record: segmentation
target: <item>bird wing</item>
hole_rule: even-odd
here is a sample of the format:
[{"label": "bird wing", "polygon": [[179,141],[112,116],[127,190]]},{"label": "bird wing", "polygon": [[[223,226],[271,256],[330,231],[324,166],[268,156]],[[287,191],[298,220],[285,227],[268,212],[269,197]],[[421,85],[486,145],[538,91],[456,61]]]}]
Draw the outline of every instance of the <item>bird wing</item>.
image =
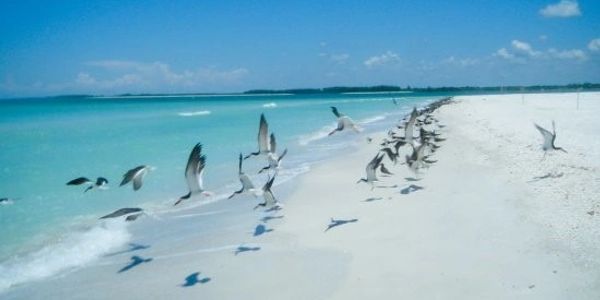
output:
[{"label": "bird wing", "polygon": [[544,140],[543,143],[543,148],[544,150],[551,149],[552,147],[552,141],[554,137],[554,134],[553,134],[549,131],[534,123],[535,128],[540,132]]},{"label": "bird wing", "polygon": [[378,154],[368,163],[368,164],[366,168],[367,180],[374,181],[372,180],[377,180],[376,174],[376,170],[381,162],[381,161],[383,157]]},{"label": "bird wing", "polygon": [[68,182],[67,185],[80,185],[85,183],[89,183],[93,182],[89,179],[85,177],[81,177],[74,179]]},{"label": "bird wing", "polygon": [[192,150],[189,157],[185,172],[186,179],[190,192],[194,193],[203,191],[203,185],[202,176],[205,164],[206,158],[205,156],[201,154],[202,150],[202,144],[198,142]]},{"label": "bird wing", "polygon": [[276,142],[275,135],[272,133],[271,132],[270,139],[270,146],[269,151],[272,153],[276,153]]},{"label": "bird wing", "polygon": [[147,173],[147,168],[143,168],[134,176],[133,181],[133,185],[134,191],[135,191],[139,190],[142,186],[142,181],[144,177]]},{"label": "bird wing", "polygon": [[146,166],[139,166],[129,170],[123,175],[123,179],[121,183],[120,182],[120,186],[122,186],[134,179],[134,178],[138,173],[146,168]]},{"label": "bird wing", "polygon": [[278,157],[277,162],[280,162],[287,153],[287,149],[288,148],[284,149],[283,153]]},{"label": "bird wing", "polygon": [[238,173],[241,174],[243,173],[242,169],[242,165],[243,157],[241,152],[239,155]]},{"label": "bird wing", "polygon": [[338,118],[339,118],[344,115],[342,114],[340,114],[336,107],[331,106],[331,109],[334,115]]},{"label": "bird wing", "polygon": [[269,148],[268,128],[268,124],[265,117],[264,118],[264,114],[261,114],[258,137],[259,151],[260,152],[268,152]]},{"label": "bird wing", "polygon": [[239,175],[240,182],[242,183],[243,189],[244,190],[254,189],[255,187],[251,180],[250,180],[249,176],[243,173]]}]

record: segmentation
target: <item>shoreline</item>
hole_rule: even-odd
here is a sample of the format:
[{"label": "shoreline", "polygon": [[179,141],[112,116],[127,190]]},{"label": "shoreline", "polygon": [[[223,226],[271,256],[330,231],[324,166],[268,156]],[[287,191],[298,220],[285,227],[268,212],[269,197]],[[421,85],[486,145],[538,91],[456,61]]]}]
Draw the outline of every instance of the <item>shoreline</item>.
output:
[{"label": "shoreline", "polygon": [[[446,127],[441,131],[447,139],[434,157],[438,162],[422,173],[417,184],[425,189],[403,194],[402,189],[413,183],[403,180],[412,175],[404,165],[388,166],[396,176],[383,179],[383,184],[399,186],[371,191],[367,185],[354,183],[364,174],[364,165],[377,153],[379,141],[386,133],[371,134],[373,143],[362,145],[357,151],[323,162],[297,178],[298,184],[291,188],[283,210],[272,215],[284,217],[264,222],[258,221],[267,214],[257,212],[250,216],[256,226],[263,224],[266,231],[254,237],[246,224],[231,224],[223,234],[200,236],[187,242],[179,241],[175,247],[157,246],[116,255],[110,264],[101,264],[8,291],[7,298],[34,297],[60,298],[66,295],[91,299],[112,297],[155,297],[240,299],[277,298],[300,299],[356,299],[368,297],[393,298],[486,298],[593,299],[600,295],[597,215],[588,215],[588,211],[600,211],[600,204],[591,197],[600,190],[600,180],[597,174],[599,153],[593,146],[600,142],[581,140],[593,136],[597,123],[593,118],[600,109],[600,93],[587,93],[580,111],[583,120],[568,124],[574,109],[573,94],[527,94],[522,105],[521,95],[457,96],[454,104],[444,106],[435,114]],[[559,145],[569,146],[569,155],[553,154],[541,165],[540,137],[530,122],[534,120],[547,128],[550,119],[556,119]],[[114,275],[132,254],[155,259],[120,275]],[[184,276],[197,271],[211,280],[195,287],[181,288]],[[326,231],[330,219],[359,220]],[[563,174],[559,177],[529,181],[546,173]],[[251,249],[236,254],[236,246]],[[90,284],[98,293],[88,295]],[[561,190],[569,192],[569,198],[565,198]],[[145,288],[132,290],[132,286]]]}]

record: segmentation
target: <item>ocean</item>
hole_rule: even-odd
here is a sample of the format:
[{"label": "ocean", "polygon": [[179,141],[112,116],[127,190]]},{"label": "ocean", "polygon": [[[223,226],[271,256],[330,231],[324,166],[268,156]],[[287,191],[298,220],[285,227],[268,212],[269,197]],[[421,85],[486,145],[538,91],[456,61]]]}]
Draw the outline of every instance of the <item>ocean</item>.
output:
[{"label": "ocean", "polygon": [[[341,152],[351,151],[372,132],[386,130],[416,106],[422,106],[445,96],[441,94],[379,93],[359,94],[305,95],[227,95],[205,96],[122,97],[6,99],[0,101],[0,196],[14,199],[12,204],[0,206],[0,293],[15,285],[23,284],[98,262],[105,255],[133,241],[172,238],[173,226],[181,226],[177,238],[183,239],[190,223],[186,216],[194,217],[194,232],[218,233],[219,225],[251,215],[247,208],[263,200],[246,196],[236,200],[223,200],[240,187],[237,175],[237,160],[239,153],[247,154],[256,150],[259,115],[264,112],[271,132],[277,137],[278,152],[289,149],[276,180],[274,191],[285,203],[285,193],[293,189],[293,180],[316,164]],[[198,142],[202,143],[207,162],[204,177],[205,188],[214,193],[213,197],[192,199],[177,207],[172,204],[187,191],[184,170],[191,149]],[[137,165],[148,165],[156,168],[145,177],[143,188],[134,192],[131,185],[119,187],[123,174]],[[141,207],[149,214],[140,221],[126,223],[122,220],[100,221],[99,217],[123,207]],[[360,134],[344,132],[326,136],[337,124],[329,106],[334,106],[355,120],[363,130]],[[85,192],[83,186],[66,186],[67,181],[82,176],[90,178],[104,177],[109,180],[108,189]],[[259,168],[267,165],[263,156],[245,160],[244,168],[259,187],[268,178],[266,174],[256,174]],[[152,220],[162,220],[175,217],[181,220],[155,230]]]}]

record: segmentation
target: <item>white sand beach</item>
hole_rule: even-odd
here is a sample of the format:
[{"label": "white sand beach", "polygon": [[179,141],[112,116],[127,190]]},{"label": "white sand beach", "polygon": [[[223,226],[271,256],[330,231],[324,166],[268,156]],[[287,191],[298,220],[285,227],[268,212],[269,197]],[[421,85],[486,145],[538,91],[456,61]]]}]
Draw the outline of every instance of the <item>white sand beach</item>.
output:
[{"label": "white sand beach", "polygon": [[[367,184],[355,182],[365,175],[365,166],[378,151],[379,142],[387,133],[379,133],[369,145],[364,137],[343,133],[356,140],[357,149],[317,166],[301,177],[291,194],[282,200],[285,208],[271,215],[284,217],[260,223],[263,213],[251,212],[256,201],[249,197],[235,201],[248,201],[248,209],[253,221],[241,223],[231,220],[231,227],[223,228],[223,235],[199,236],[194,240],[177,241],[116,255],[62,276],[14,288],[0,297],[8,299],[395,299],[600,299],[600,93],[581,93],[578,109],[576,93],[552,94],[527,94],[460,96],[433,113],[445,127],[439,130],[446,139],[432,158],[437,161],[419,175],[419,181],[406,181],[415,175],[403,164],[394,165],[386,159],[384,163],[396,175],[381,178],[381,185],[397,187],[371,189]],[[542,139],[533,122],[550,129],[552,120],[556,121],[557,145],[569,151],[550,153],[543,159]],[[132,255],[153,259],[125,272],[117,273]],[[331,219],[357,220],[325,231]],[[157,225],[157,234],[174,235],[166,221]],[[183,287],[185,277],[199,271],[198,283]],[[263,224],[265,232],[252,238],[253,225]],[[192,227],[198,217],[177,218]],[[195,213],[210,213],[215,208],[208,204]],[[404,189],[411,185],[423,187],[415,191]],[[235,253],[240,245],[250,251]],[[140,222],[156,222],[151,217]]]}]

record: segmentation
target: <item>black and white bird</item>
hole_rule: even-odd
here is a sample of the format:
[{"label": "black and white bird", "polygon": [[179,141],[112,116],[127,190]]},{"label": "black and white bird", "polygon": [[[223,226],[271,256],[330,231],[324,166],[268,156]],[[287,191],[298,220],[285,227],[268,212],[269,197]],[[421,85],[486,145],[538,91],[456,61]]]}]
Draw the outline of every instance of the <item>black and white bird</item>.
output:
[{"label": "black and white bird", "polygon": [[89,179],[85,177],[80,177],[67,182],[67,185],[82,185],[84,184],[89,186],[83,191],[86,192],[94,188],[105,189],[109,188],[108,187],[108,181],[106,178],[102,177],[98,177],[95,182],[94,182]]},{"label": "black and white bird", "polygon": [[357,183],[363,182],[367,183],[371,185],[371,190],[375,189],[374,188],[374,184],[379,181],[376,175],[376,172],[380,165],[383,158],[383,155],[378,154],[367,164],[366,169],[366,178],[362,178],[357,181]]},{"label": "black and white bird", "polygon": [[331,109],[333,113],[337,118],[337,128],[332,131],[328,134],[329,136],[334,134],[335,132],[344,130],[345,129],[351,129],[356,132],[359,133],[360,131],[358,127],[357,127],[352,119],[344,114],[340,113],[337,109],[337,108],[332,106]]},{"label": "black and white bird", "polygon": [[405,124],[404,129],[405,129],[404,142],[411,144],[413,143],[414,135],[414,129],[415,123],[417,119],[418,114],[417,113],[416,106],[412,111],[409,119],[407,123]]},{"label": "black and white bird", "polygon": [[17,199],[7,198],[0,198],[0,206],[10,205],[14,204],[14,200],[15,200]]},{"label": "black and white bird", "polygon": [[143,210],[140,208],[121,208],[107,215],[100,217],[100,219],[116,218],[121,216],[135,214],[141,213]]},{"label": "black and white bird", "polygon": [[268,135],[268,124],[264,115],[265,114],[261,114],[259,125],[258,140],[258,151],[250,154],[243,158],[246,159],[252,156],[267,155],[271,153],[269,136]]},{"label": "black and white bird", "polygon": [[270,149],[269,147],[270,152],[267,155],[267,160],[269,164],[269,165],[261,169],[258,173],[261,173],[270,169],[275,170],[276,173],[279,170],[281,161],[287,153],[287,147],[280,156],[276,153],[277,145],[276,141],[275,136],[272,132],[270,138]]},{"label": "black and white bird", "polygon": [[243,157],[241,153],[240,152],[239,159],[239,164],[238,173],[239,179],[242,185],[242,187],[240,190],[236,191],[230,196],[229,195],[228,199],[234,198],[233,197],[238,194],[251,193],[256,197],[256,189],[254,185],[248,175],[243,172],[242,164],[243,162]]},{"label": "black and white bird", "polygon": [[146,165],[141,165],[129,170],[123,175],[123,179],[119,186],[122,186],[128,184],[129,182],[133,182],[133,187],[134,191],[135,191],[139,190],[142,186],[142,181],[145,175],[151,170],[153,170],[153,167],[145,166]]},{"label": "black and white bird", "polygon": [[567,151],[560,147],[556,147],[555,145],[556,135],[555,127],[555,123],[556,122],[552,121],[552,132],[549,131],[534,123],[535,128],[542,134],[543,140],[542,148],[544,152],[544,158],[548,151],[559,150],[564,152],[567,153]]},{"label": "black and white bird", "polygon": [[264,201],[263,203],[260,203],[253,208],[256,209],[260,207],[271,209],[278,207],[280,207],[280,205],[274,196],[271,190],[271,188],[275,179],[275,176],[274,176],[268,180],[262,188],[263,195]]},{"label": "black and white bird", "polygon": [[180,197],[178,201],[176,201],[174,205],[177,205],[184,200],[186,200],[193,196],[198,194],[202,194],[209,197],[211,193],[204,190],[203,185],[203,181],[202,177],[205,165],[206,160],[206,156],[202,154],[202,144],[198,142],[194,147],[191,152],[188,160],[185,172],[185,176],[189,191],[186,195]]},{"label": "black and white bird", "polygon": [[406,155],[406,162],[410,170],[416,173],[417,173],[419,168],[425,166],[424,163],[425,153],[424,155],[426,144],[421,144],[417,146],[415,146],[411,144],[413,148],[413,152],[410,156]]}]

